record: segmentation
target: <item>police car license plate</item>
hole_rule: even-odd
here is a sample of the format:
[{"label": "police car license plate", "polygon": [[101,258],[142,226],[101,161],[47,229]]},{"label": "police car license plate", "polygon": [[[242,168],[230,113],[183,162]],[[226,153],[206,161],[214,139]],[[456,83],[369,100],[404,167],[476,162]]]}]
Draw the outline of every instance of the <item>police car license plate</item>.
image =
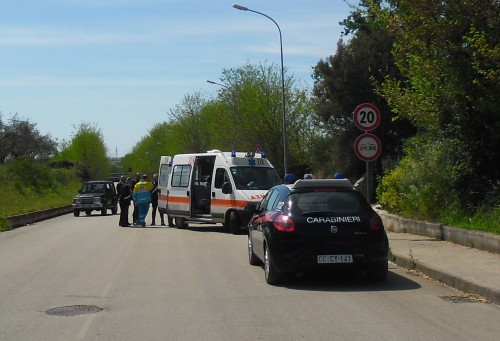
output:
[{"label": "police car license plate", "polygon": [[333,263],[353,263],[353,260],[352,255],[344,254],[340,254],[342,255],[319,255],[317,256],[317,260],[318,264]]}]

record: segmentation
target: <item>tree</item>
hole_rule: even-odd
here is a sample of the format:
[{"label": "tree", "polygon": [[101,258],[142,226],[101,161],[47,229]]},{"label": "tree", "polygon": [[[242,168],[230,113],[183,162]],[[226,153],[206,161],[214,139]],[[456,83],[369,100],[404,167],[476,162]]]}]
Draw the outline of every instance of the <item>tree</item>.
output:
[{"label": "tree", "polygon": [[79,170],[79,176],[85,180],[94,180],[106,178],[111,169],[111,164],[107,155],[107,151],[101,131],[93,124],[83,122],[78,126],[74,126],[75,131],[70,142],[63,142],[61,151],[55,158],[55,160],[64,160],[73,162]]},{"label": "tree", "polygon": [[475,205],[488,196],[488,192],[497,185],[500,177],[500,168],[492,166],[497,163],[500,156],[500,116],[498,110],[500,95],[500,3],[496,0],[452,0],[444,1],[424,0],[416,2],[409,0],[390,0],[391,8],[379,12],[395,39],[393,51],[396,65],[405,79],[397,79],[388,75],[379,89],[399,117],[405,117],[418,127],[420,135],[424,135],[426,139],[418,139],[418,143],[432,143],[446,141],[456,146],[455,157],[448,161],[464,171],[449,179],[449,188],[457,189],[457,199],[465,206]]},{"label": "tree", "polygon": [[[275,65],[254,65],[248,64],[242,67],[223,70],[221,80],[226,86],[220,90],[215,98],[208,98],[203,94],[198,92],[190,95],[185,95],[181,103],[171,110],[169,120],[159,125],[166,129],[152,130],[124,159],[124,163],[136,164],[148,152],[155,147],[150,138],[155,133],[157,141],[163,135],[167,136],[163,150],[169,150],[170,154],[203,152],[213,149],[226,150],[253,151],[258,144],[266,151],[269,158],[279,171],[283,169],[282,165],[283,155],[281,70]],[[289,140],[289,155],[291,170],[300,172],[310,165],[310,149],[316,132],[312,127],[311,118],[312,106],[305,90],[296,88],[294,78],[286,75],[285,82],[288,136],[295,137]]]},{"label": "tree", "polygon": [[[224,111],[224,127],[233,124],[228,130],[232,137],[225,142],[237,143],[231,149],[252,151],[258,144],[266,151],[269,158],[279,172],[283,173],[283,146],[282,121],[283,117],[281,77],[281,68],[274,64],[268,65],[264,64],[258,65],[247,64],[242,67],[223,70],[220,81],[232,90],[224,89],[220,92],[219,101],[226,104],[221,107]],[[315,131],[311,129],[311,122],[312,104],[308,98],[306,90],[297,87],[295,79],[284,70],[285,80],[285,90],[286,118],[288,142],[288,160],[290,171],[301,172],[310,165],[310,150],[311,142],[314,138]]]},{"label": "tree", "polygon": [[382,81],[387,74],[391,75],[397,78],[401,76],[395,66],[391,52],[393,41],[393,35],[373,17],[359,8],[350,15],[343,23],[346,34],[352,34],[352,38],[347,42],[339,40],[336,53],[325,60],[321,60],[314,68],[313,75],[315,82],[313,92],[313,96],[316,106],[316,115],[318,119],[320,128],[325,132],[316,151],[317,155],[316,160],[321,160],[317,167],[322,167],[325,174],[331,175],[339,169],[353,178],[360,177],[365,170],[365,164],[357,158],[353,150],[354,141],[361,133],[353,123],[353,112],[357,105],[368,102],[376,105],[381,110],[382,122],[374,132],[381,139],[383,152],[382,157],[378,159],[378,175],[382,174],[381,160],[385,159],[386,163],[402,158],[402,144],[404,140],[416,132],[406,118],[397,120],[386,100],[376,92],[376,85]]},{"label": "tree", "polygon": [[185,95],[181,103],[170,111],[170,115],[171,123],[176,126],[176,133],[183,138],[181,140],[183,152],[189,152],[193,153],[205,151],[210,147],[210,131],[207,131],[208,118],[203,109],[207,102],[203,95],[199,92],[189,95]]},{"label": "tree", "polygon": [[44,159],[54,155],[57,151],[57,143],[53,140],[49,134],[45,135],[41,135],[37,128],[35,123],[21,119],[16,115],[12,116],[7,123],[4,123],[0,113],[0,164],[2,164],[8,159],[12,159],[22,157],[27,157],[33,159]]},{"label": "tree", "polygon": [[146,136],[142,137],[140,141],[134,146],[131,152],[123,157],[121,163],[124,169],[130,169],[134,172],[150,174],[156,173],[159,165],[160,157],[164,155],[168,156],[172,156],[183,151],[182,140],[180,137],[175,125],[165,122],[162,123],[156,123]]}]

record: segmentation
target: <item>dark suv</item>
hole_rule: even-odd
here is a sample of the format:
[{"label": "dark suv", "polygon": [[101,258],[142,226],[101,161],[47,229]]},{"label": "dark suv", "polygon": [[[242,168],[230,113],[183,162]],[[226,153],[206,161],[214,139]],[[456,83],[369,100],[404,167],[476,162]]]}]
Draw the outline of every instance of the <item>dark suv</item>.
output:
[{"label": "dark suv", "polygon": [[281,281],[285,273],[329,272],[333,270],[346,268],[365,270],[370,278],[375,281],[385,281],[388,270],[388,256],[389,246],[387,236],[380,218],[359,191],[355,190],[347,179],[323,179],[321,180],[299,180],[292,185],[278,185],[270,189],[259,205],[250,204],[244,209],[253,215],[248,227],[248,255],[250,264],[255,265],[264,264],[266,283],[275,284]]},{"label": "dark suv", "polygon": [[73,208],[74,216],[76,217],[80,216],[80,212],[85,212],[87,216],[92,214],[90,213],[95,210],[100,211],[102,215],[106,215],[109,208],[113,215],[117,213],[118,198],[114,182],[110,181],[88,181],[83,183],[78,195],[74,197]]}]

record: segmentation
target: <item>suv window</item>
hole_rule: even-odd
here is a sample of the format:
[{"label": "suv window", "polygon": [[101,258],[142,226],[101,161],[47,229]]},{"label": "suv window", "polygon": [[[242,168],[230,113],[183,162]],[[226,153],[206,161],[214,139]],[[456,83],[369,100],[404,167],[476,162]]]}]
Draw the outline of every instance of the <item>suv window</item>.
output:
[{"label": "suv window", "polygon": [[343,215],[356,214],[367,211],[366,205],[357,192],[338,191],[330,190],[317,190],[313,191],[292,193],[289,197],[291,204],[290,209],[293,214],[303,214],[309,212],[329,213]]}]

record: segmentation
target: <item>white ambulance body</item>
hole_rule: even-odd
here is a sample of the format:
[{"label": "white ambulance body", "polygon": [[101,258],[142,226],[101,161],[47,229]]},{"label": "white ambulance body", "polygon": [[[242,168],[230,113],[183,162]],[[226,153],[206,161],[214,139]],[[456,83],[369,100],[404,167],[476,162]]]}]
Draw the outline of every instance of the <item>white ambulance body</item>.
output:
[{"label": "white ambulance body", "polygon": [[206,153],[186,154],[180,154],[173,157],[162,156],[159,171],[159,200],[158,209],[175,219],[175,225],[180,228],[186,227],[186,221],[191,221],[213,223],[221,223],[233,233],[238,233],[241,229],[246,227],[250,217],[243,209],[250,202],[258,203],[271,187],[281,183],[281,179],[272,165],[265,156],[261,154],[234,152],[222,152],[218,150],[213,150]]}]

